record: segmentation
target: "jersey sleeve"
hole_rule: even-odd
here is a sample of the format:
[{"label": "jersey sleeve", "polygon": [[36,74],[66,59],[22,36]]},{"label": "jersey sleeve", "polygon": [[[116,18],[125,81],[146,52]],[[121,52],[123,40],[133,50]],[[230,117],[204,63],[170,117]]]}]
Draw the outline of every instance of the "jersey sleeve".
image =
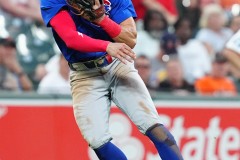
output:
[{"label": "jersey sleeve", "polygon": [[52,18],[63,8],[67,6],[66,2],[64,1],[66,0],[41,0],[41,12],[43,20],[45,24],[45,25],[49,27],[50,25],[50,23],[49,23]]},{"label": "jersey sleeve", "polygon": [[233,35],[231,39],[227,42],[226,47],[228,49],[232,50],[237,53],[240,54],[240,30],[234,35]]},{"label": "jersey sleeve", "polygon": [[[111,5],[110,17],[112,20],[119,24],[125,20],[131,17],[136,18],[137,16],[131,0],[111,0],[110,2],[112,6]],[[104,0],[107,1],[109,0]]]}]

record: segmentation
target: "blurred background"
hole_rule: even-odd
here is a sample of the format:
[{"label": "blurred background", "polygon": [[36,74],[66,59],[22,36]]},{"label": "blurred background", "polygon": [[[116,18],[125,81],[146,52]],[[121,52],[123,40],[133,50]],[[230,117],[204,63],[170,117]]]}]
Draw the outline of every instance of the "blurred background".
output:
[{"label": "blurred background", "polygon": [[[133,50],[137,55],[135,66],[150,92],[162,120],[174,134],[186,160],[240,160],[240,70],[230,63],[224,55],[223,50],[227,41],[240,29],[240,0],[132,0],[134,6],[138,16],[136,20],[138,33],[137,44]],[[0,160],[63,160],[68,159],[93,160],[97,159],[82,138],[75,123],[72,112],[68,65],[55,43],[50,29],[45,27],[41,17],[39,0],[0,0]],[[114,142],[121,146],[130,160],[154,160],[159,158],[152,144],[147,141],[144,136],[138,133],[136,128],[123,113],[118,110],[114,104],[110,118],[112,135],[123,140]]]}]

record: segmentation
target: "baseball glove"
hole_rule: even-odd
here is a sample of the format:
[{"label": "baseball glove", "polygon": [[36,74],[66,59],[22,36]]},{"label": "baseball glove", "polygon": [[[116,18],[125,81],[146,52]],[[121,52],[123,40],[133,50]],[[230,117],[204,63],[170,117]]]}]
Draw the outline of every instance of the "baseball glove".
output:
[{"label": "baseball glove", "polygon": [[105,14],[105,10],[104,5],[102,0],[99,0],[100,4],[101,4],[99,8],[95,9],[93,9],[93,7],[95,4],[95,0],[66,0],[67,3],[70,8],[70,11],[75,14],[80,16],[87,20],[92,21],[93,21],[101,17]]}]

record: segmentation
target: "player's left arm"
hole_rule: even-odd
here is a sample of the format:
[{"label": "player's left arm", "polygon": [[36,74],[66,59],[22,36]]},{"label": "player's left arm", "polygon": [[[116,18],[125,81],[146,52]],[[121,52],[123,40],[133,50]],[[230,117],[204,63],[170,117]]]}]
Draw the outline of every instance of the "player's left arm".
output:
[{"label": "player's left arm", "polygon": [[96,20],[95,23],[102,27],[116,43],[117,42],[128,44],[127,45],[133,49],[136,44],[137,34],[136,25],[134,20],[133,17],[130,17],[125,20],[119,24],[118,24],[109,18],[108,16],[104,15],[104,16]]}]

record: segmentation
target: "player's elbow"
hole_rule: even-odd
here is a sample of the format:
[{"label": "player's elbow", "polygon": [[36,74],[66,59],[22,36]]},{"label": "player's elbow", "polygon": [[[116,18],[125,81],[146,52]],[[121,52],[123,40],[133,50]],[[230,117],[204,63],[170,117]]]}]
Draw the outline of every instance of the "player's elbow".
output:
[{"label": "player's elbow", "polygon": [[71,49],[75,49],[74,48],[75,45],[73,41],[66,40],[65,43],[67,47],[67,48]]},{"label": "player's elbow", "polygon": [[68,35],[64,37],[64,41],[67,47],[68,48],[72,49],[76,48],[76,41],[72,40],[74,39],[73,36],[74,38],[74,34],[68,34]]}]

